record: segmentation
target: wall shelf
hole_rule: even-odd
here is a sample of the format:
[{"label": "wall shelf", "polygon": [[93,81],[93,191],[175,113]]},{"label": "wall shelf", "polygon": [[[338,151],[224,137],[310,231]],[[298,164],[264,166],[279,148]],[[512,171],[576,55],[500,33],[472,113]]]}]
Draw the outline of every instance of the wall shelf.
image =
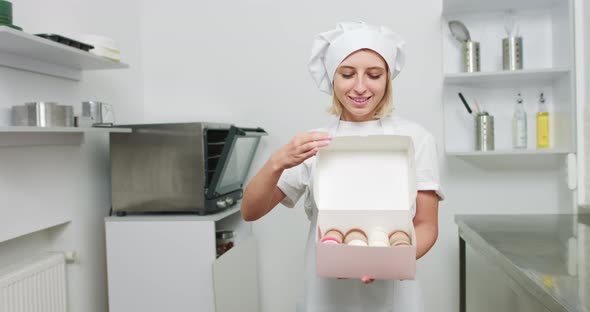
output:
[{"label": "wall shelf", "polygon": [[3,227],[0,231],[0,243],[20,237],[26,235],[68,224],[72,221],[69,216],[61,215],[56,215],[48,216],[45,218],[34,218],[36,221],[31,222],[31,218],[23,215],[22,220],[16,219],[9,223],[5,223]]},{"label": "wall shelf", "polygon": [[528,169],[535,170],[551,168],[557,168],[564,165],[567,154],[571,153],[571,150],[564,148],[555,148],[557,149],[538,150],[534,149],[522,150],[502,150],[482,152],[480,151],[456,152],[446,152],[447,156],[451,156],[455,159],[467,162],[477,167],[490,170],[501,170]]},{"label": "wall shelf", "polygon": [[128,64],[112,61],[85,51],[67,46],[50,40],[33,35],[4,26],[0,26],[0,66],[43,74],[73,80],[81,80],[81,71],[90,70],[115,69],[129,68]]},{"label": "wall shelf", "polygon": [[479,72],[475,73],[460,73],[446,74],[444,77],[445,84],[452,85],[459,85],[477,87],[513,87],[517,85],[521,87],[525,86],[546,85],[551,85],[554,81],[570,74],[569,68],[550,68],[548,69],[525,70],[509,71]]},{"label": "wall shelf", "polygon": [[443,15],[460,13],[475,12],[482,12],[504,10],[508,8],[514,9],[516,10],[523,9],[544,8],[553,6],[561,0],[522,0],[518,1],[508,0],[497,0],[493,1],[483,0],[445,0],[443,3]]},{"label": "wall shelf", "polygon": [[129,128],[93,128],[71,127],[27,127],[13,126],[11,127],[0,127],[0,147],[15,146],[59,145],[77,145],[83,143],[83,137],[85,133],[129,133],[133,130]]},{"label": "wall shelf", "polygon": [[478,151],[456,152],[446,152],[447,156],[468,157],[477,157],[481,156],[483,157],[504,156],[508,156],[527,155],[531,156],[548,155],[565,155],[572,152],[567,149],[557,149],[534,149],[512,150],[505,150],[483,151]]},{"label": "wall shelf", "polygon": [[108,127],[43,127],[21,126],[4,126],[0,128],[0,133],[82,133],[87,132],[110,133],[131,133],[132,129],[128,128]]}]

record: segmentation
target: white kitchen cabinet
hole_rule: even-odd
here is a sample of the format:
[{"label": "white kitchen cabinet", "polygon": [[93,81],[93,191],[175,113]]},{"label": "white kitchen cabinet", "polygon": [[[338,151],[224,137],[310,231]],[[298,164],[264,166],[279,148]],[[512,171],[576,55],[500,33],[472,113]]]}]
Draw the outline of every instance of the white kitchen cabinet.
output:
[{"label": "white kitchen cabinet", "polygon": [[[207,216],[175,215],[109,217],[105,218],[109,304],[110,312],[140,311],[145,312],[173,311],[177,312],[212,311],[220,312],[239,311],[259,311],[257,255],[257,243],[252,234],[250,225],[242,220],[239,208],[235,207],[222,213]],[[236,234],[233,248],[216,259],[216,247],[215,230],[233,230]]]},{"label": "white kitchen cabinet", "polygon": [[[444,81],[443,85],[444,143],[447,155],[469,159],[492,156],[496,161],[510,154],[510,162],[514,164],[514,159],[520,155],[524,158],[533,155],[537,158],[544,158],[559,161],[553,166],[562,165],[566,154],[575,152],[576,113],[574,55],[574,9],[572,0],[536,0],[498,1],[476,0],[472,1],[458,0],[444,0],[441,28],[443,35],[443,63]],[[507,10],[513,10],[519,29],[519,34],[523,39],[523,70],[507,71],[502,69],[502,39],[506,37],[504,17]],[[483,152],[475,150],[475,117],[468,114],[459,97],[461,91],[473,109],[474,99],[494,117],[495,151]],[[472,40],[480,42],[480,73],[463,73],[463,57],[461,44],[452,37],[448,25],[450,20],[459,20],[468,27]],[[512,120],[518,92],[522,94],[527,114],[528,143],[525,151],[512,148]],[[538,149],[536,143],[536,118],[540,93],[544,93],[550,114],[550,148]],[[565,156],[560,158],[555,155]]]}]

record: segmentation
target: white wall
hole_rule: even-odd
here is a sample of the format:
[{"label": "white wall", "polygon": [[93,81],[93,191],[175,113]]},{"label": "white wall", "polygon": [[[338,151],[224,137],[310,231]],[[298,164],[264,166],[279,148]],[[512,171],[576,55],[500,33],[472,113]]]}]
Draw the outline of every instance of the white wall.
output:
[{"label": "white wall", "polygon": [[[72,221],[68,225],[24,236],[0,243],[0,267],[41,251],[58,250],[74,250],[79,253],[80,261],[68,266],[67,272],[69,281],[70,311],[107,312],[106,280],[103,217],[108,214],[110,199],[108,152],[108,134],[87,134],[83,145],[38,147],[0,147],[0,227],[13,222],[29,222],[25,219],[14,220],[26,210],[31,221],[51,211],[64,212],[72,216]],[[99,72],[85,72],[81,81],[73,81],[4,68],[0,68],[0,111],[5,112],[11,105],[20,105],[27,101],[53,101],[74,106],[77,114],[80,110],[80,103],[85,100],[99,100],[113,104],[118,121],[123,123],[142,120],[142,96],[139,33],[138,5],[137,1],[25,1],[13,0],[14,23],[24,28],[24,32],[33,33],[50,32],[67,35],[83,33],[101,34],[112,38],[120,43],[123,59],[131,65],[131,69]]]},{"label": "white wall", "polygon": [[[442,180],[448,199],[441,204],[439,240],[432,251],[419,262],[419,276],[423,281],[427,311],[457,311],[458,305],[458,260],[457,233],[453,218],[456,213],[545,213],[569,211],[570,206],[559,203],[568,200],[558,169],[498,171],[481,168],[460,159],[445,157],[442,153],[442,109],[441,105],[442,71],[440,18],[441,0],[414,2],[380,0],[362,4],[351,0],[299,1],[285,2],[257,0],[207,2],[167,1],[165,7],[158,1],[75,1],[29,2],[16,0],[15,5],[15,22],[29,32],[87,32],[105,34],[120,42],[125,60],[133,66],[129,70],[87,73],[79,83],[0,68],[0,108],[32,100],[54,100],[64,103],[77,104],[86,99],[100,99],[115,105],[119,122],[214,121],[264,127],[270,135],[264,138],[251,174],[276,150],[297,133],[323,125],[329,119],[325,111],[331,99],[316,90],[306,68],[312,38],[317,32],[332,29],[338,21],[359,19],[390,26],[407,39],[407,66],[394,83],[394,100],[399,114],[425,125],[439,139]],[[81,262],[68,267],[72,311],[107,311],[102,217],[107,213],[109,200],[107,139],[105,135],[87,135],[85,145],[70,147],[0,148],[0,223],[9,222],[12,209],[66,209],[74,214],[73,223],[55,230],[31,235],[0,244],[0,265],[43,249],[72,249],[80,252]],[[260,242],[261,300],[264,311],[292,311],[302,280],[303,250],[308,224],[300,203],[297,209],[289,210],[281,206],[253,225]],[[1,168],[12,168],[10,176]],[[51,194],[52,201],[39,194]]]},{"label": "white wall", "polygon": [[[571,211],[571,199],[565,190],[559,169],[494,170],[482,168],[460,159],[445,157],[442,153],[443,126],[441,101],[442,71],[440,15],[442,6],[441,0],[417,1],[373,1],[368,3],[349,0],[305,1],[281,1],[245,0],[226,2],[197,2],[169,1],[164,16],[156,1],[144,1],[142,32],[146,121],[208,121],[229,122],[245,126],[261,126],[271,134],[264,138],[251,172],[251,176],[272,153],[297,133],[324,125],[328,117],[325,111],[331,99],[317,91],[307,71],[306,65],[313,35],[320,31],[332,29],[337,22],[345,20],[362,20],[386,25],[400,33],[407,40],[407,64],[400,76],[394,82],[394,101],[398,109],[396,113],[421,123],[434,133],[439,142],[442,182],[448,199],[441,204],[439,240],[431,252],[418,263],[419,276],[423,281],[427,311],[458,311],[458,241],[454,215],[460,213],[546,213]],[[302,282],[303,250],[308,223],[299,202],[298,209],[290,210],[280,206],[254,224],[254,230],[260,241],[261,298],[264,311],[293,311],[298,289]],[[164,18],[164,22],[152,22]]]}]

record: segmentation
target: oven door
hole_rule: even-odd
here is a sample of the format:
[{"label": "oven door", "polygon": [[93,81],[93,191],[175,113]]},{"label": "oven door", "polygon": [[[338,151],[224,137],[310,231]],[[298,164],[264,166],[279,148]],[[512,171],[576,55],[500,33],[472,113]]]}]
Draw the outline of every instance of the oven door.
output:
[{"label": "oven door", "polygon": [[207,198],[215,198],[220,196],[243,188],[243,184],[246,178],[261,137],[268,134],[261,128],[242,128],[231,126],[221,155],[210,184],[207,191]]}]

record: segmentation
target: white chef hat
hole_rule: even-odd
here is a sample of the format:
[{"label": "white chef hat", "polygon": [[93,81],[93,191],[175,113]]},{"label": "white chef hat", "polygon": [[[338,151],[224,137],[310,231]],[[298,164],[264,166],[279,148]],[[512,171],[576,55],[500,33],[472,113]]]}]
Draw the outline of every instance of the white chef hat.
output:
[{"label": "white chef hat", "polygon": [[405,43],[403,39],[386,27],[367,24],[363,22],[345,22],[337,25],[336,29],[321,33],[315,36],[312,46],[311,57],[309,63],[309,70],[319,89],[324,92],[332,95],[332,85],[335,72],[340,63],[348,56],[355,51],[362,49],[369,49],[374,51],[381,55],[388,65],[392,81],[398,75],[404,64],[404,56],[403,47]]}]

